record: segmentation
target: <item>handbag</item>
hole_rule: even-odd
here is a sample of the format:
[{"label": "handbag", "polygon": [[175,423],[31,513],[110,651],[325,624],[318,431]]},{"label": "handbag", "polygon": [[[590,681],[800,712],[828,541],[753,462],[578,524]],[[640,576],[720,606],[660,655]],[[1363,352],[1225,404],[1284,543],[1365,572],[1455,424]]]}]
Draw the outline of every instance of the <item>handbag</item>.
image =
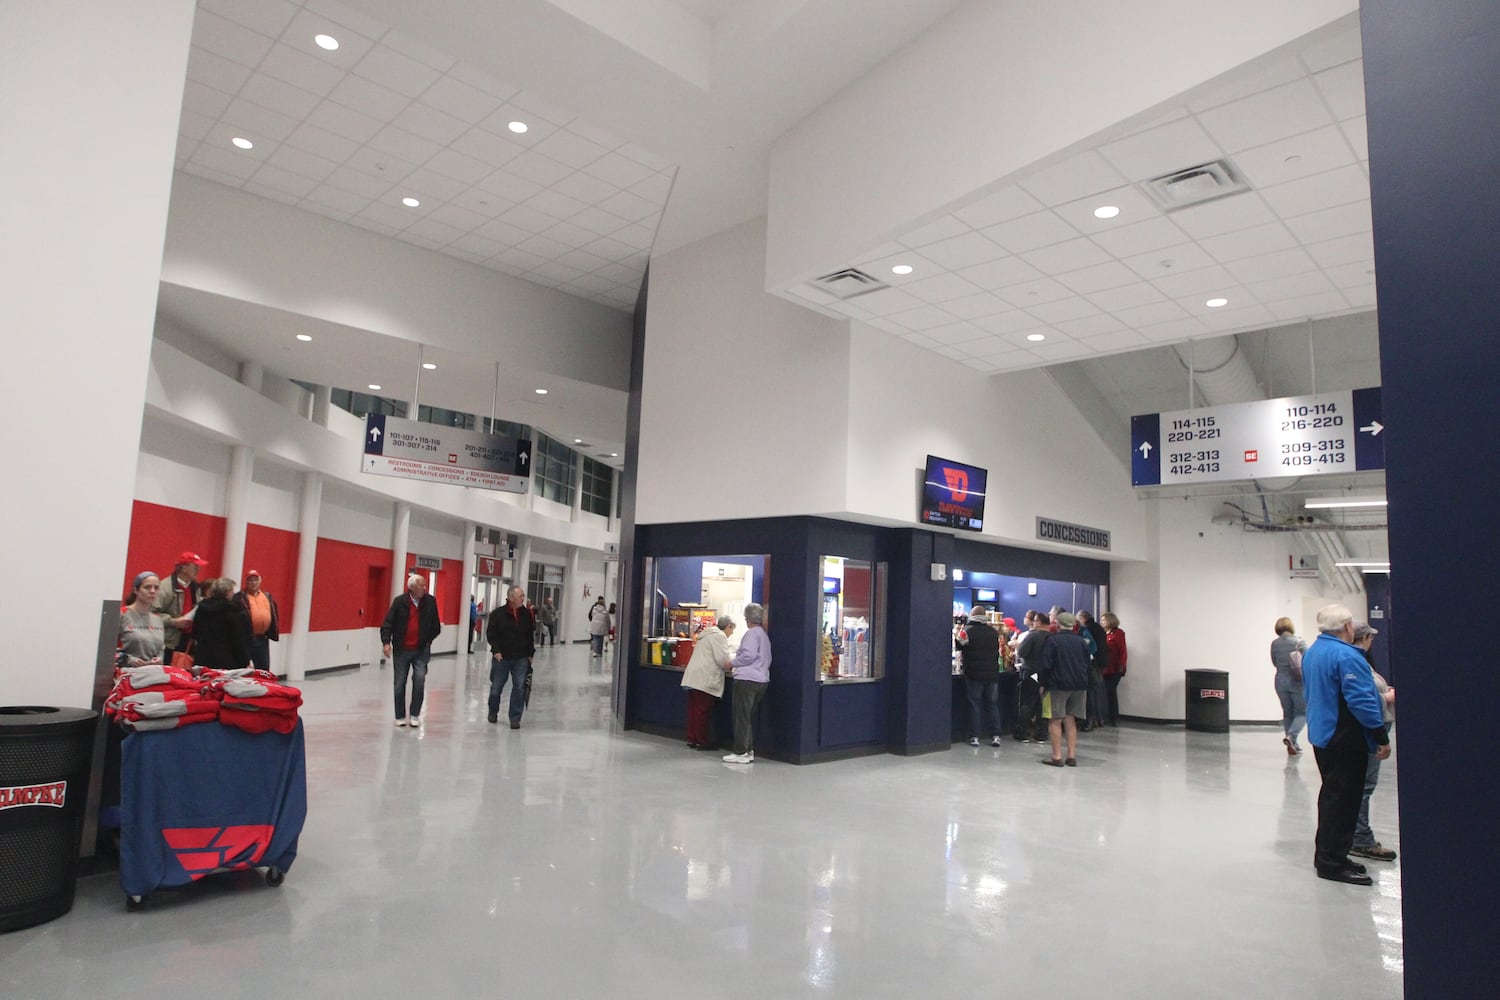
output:
[{"label": "handbag", "polygon": [[1304,679],[1302,665],[1303,655],[1300,650],[1292,650],[1289,655],[1290,672],[1292,679],[1298,683],[1303,683]]},{"label": "handbag", "polygon": [[190,670],[194,665],[194,659],[189,653],[182,651],[174,651],[171,656],[170,663],[170,667],[186,670]]}]

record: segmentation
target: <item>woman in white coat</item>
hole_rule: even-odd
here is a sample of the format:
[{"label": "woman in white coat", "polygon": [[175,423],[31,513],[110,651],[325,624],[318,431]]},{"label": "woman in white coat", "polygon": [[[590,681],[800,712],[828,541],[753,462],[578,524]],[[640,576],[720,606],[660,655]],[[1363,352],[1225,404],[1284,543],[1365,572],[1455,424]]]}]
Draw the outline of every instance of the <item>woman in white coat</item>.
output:
[{"label": "woman in white coat", "polygon": [[706,627],[697,637],[692,655],[683,675],[681,686],[687,690],[687,748],[695,750],[715,750],[710,733],[710,722],[714,704],[723,695],[725,675],[731,661],[728,640],[735,628],[734,618],[721,614],[715,626]]}]

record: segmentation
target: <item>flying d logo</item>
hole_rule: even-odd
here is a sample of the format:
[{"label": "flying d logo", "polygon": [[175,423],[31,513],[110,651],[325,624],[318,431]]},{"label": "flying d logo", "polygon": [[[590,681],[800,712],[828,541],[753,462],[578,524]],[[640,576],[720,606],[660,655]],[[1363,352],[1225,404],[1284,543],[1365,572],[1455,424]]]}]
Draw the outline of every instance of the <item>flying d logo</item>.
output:
[{"label": "flying d logo", "polygon": [[943,471],[947,487],[951,494],[953,502],[960,503],[967,499],[969,480],[967,471],[944,466]]},{"label": "flying d logo", "polygon": [[274,832],[273,825],[245,825],[239,826],[196,828],[164,828],[161,833],[183,868],[194,881],[217,870],[250,868],[258,865],[266,852]]}]

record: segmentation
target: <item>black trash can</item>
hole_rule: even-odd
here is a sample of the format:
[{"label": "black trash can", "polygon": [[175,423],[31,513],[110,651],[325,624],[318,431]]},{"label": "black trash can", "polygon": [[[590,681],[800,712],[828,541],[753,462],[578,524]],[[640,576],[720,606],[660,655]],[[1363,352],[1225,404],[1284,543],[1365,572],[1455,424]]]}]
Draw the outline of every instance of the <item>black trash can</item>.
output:
[{"label": "black trash can", "polygon": [[1224,733],[1229,732],[1229,675],[1227,671],[1210,669],[1190,669],[1185,671],[1186,688],[1185,703],[1185,720],[1187,730]]},{"label": "black trash can", "polygon": [[73,905],[81,835],[90,776],[97,713],[86,709],[27,706],[0,706],[0,874],[0,933],[49,921],[69,911]]}]

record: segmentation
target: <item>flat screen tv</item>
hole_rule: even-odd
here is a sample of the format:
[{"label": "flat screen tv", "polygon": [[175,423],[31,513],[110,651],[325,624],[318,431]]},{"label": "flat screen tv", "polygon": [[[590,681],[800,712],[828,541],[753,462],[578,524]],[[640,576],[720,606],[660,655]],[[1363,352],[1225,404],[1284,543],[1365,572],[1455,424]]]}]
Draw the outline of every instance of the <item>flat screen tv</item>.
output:
[{"label": "flat screen tv", "polygon": [[987,474],[986,469],[929,455],[926,462],[920,517],[922,524],[974,531],[983,531],[984,508]]},{"label": "flat screen tv", "polygon": [[985,588],[977,588],[975,591],[975,603],[994,603],[997,599],[997,593],[995,589]]}]

